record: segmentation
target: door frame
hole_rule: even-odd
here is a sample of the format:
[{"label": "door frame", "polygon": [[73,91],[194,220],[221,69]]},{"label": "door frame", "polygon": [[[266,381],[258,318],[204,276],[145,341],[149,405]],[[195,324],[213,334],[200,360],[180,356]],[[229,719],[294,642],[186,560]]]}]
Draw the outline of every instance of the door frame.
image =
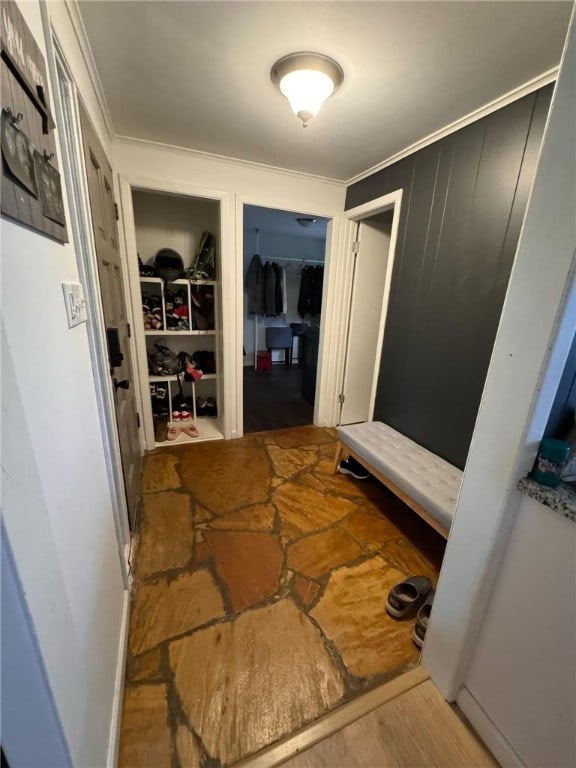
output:
[{"label": "door frame", "polygon": [[[236,331],[235,337],[236,357],[235,369],[236,373],[236,432],[231,437],[242,437],[244,433],[243,404],[244,383],[243,374],[244,362],[243,357],[244,307],[243,303],[244,287],[244,268],[243,264],[244,244],[244,206],[248,205],[284,211],[302,215],[302,209],[295,208],[293,203],[272,202],[268,199],[257,199],[237,196],[235,210],[235,266],[234,277],[236,282],[234,320]],[[322,211],[314,211],[306,209],[306,215],[317,216],[328,220],[325,246],[324,283],[322,299],[318,361],[318,368],[313,418],[313,424],[319,426],[332,426],[325,419],[327,390],[326,383],[328,376],[326,372],[322,376],[322,367],[331,363],[329,356],[324,355],[329,317],[329,285],[334,268],[336,252],[333,244],[339,241],[342,217]]]},{"label": "door frame", "polygon": [[[70,216],[70,228],[76,255],[79,277],[84,289],[89,310],[86,325],[103,447],[121,570],[125,588],[129,587],[129,570],[130,532],[119,441],[115,419],[114,394],[110,377],[106,335],[89,203],[87,181],[82,150],[82,140],[79,111],[80,95],[63,50],[51,25],[47,8],[41,3],[41,12],[47,51],[47,61],[59,141],[64,181],[64,191],[67,197]],[[66,111],[61,98],[59,67],[64,75],[68,102]],[[70,120],[65,120],[65,114],[69,114]]]},{"label": "door frame", "polygon": [[[237,337],[233,330],[236,314],[236,292],[235,287],[236,259],[234,251],[233,226],[234,213],[233,196],[227,192],[206,188],[201,188],[191,184],[143,176],[127,175],[115,174],[118,186],[120,211],[119,229],[120,249],[125,272],[125,283],[130,315],[133,319],[131,341],[133,345],[134,376],[139,408],[144,429],[140,430],[142,449],[154,450],[155,446],[149,406],[143,406],[149,396],[146,343],[141,314],[140,278],[137,260],[131,257],[137,253],[136,233],[132,194],[133,190],[172,194],[186,197],[210,199],[220,203],[220,254],[222,325],[222,352],[223,366],[221,384],[223,403],[222,431],[225,439],[235,438],[236,421],[232,412],[236,394],[236,358],[238,354]],[[241,341],[238,352],[242,352]]]},{"label": "door frame", "polygon": [[393,215],[383,302],[378,334],[377,350],[371,392],[369,414],[373,417],[386,323],[388,312],[392,277],[395,260],[403,193],[402,188],[345,211],[339,222],[330,247],[332,268],[328,275],[328,289],[325,297],[327,309],[331,308],[331,321],[327,326],[325,342],[320,351],[322,358],[320,386],[323,393],[323,411],[319,422],[327,426],[338,425],[341,411],[339,397],[345,384],[345,377],[350,311],[343,311],[343,307],[351,307],[354,284],[354,270],[353,245],[355,240],[357,224],[366,218],[393,209]]}]

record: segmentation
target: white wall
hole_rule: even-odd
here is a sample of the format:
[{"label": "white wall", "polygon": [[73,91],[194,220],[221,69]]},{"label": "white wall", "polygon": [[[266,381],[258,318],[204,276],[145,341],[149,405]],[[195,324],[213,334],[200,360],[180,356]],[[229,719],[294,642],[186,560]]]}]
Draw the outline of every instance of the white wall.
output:
[{"label": "white wall", "polygon": [[[316,238],[261,231],[259,235],[259,253],[263,262],[287,259],[305,259],[324,262],[326,242],[324,238]],[[258,317],[258,350],[265,350],[265,326],[282,325],[303,321],[297,311],[297,307],[300,284],[299,263],[289,262],[280,262],[286,270],[287,296],[287,315],[277,317]],[[247,295],[244,291],[244,348],[246,353],[244,365],[254,365],[254,316],[247,313]],[[251,258],[256,252],[256,233],[252,230],[244,230],[243,274],[245,278]],[[283,360],[283,351],[273,351],[272,358],[274,362]],[[312,325],[319,325],[320,319],[307,316],[304,321]],[[294,358],[298,359],[298,338],[294,342]]]},{"label": "white wall", "polygon": [[136,223],[136,239],[139,254],[145,264],[152,264],[156,253],[162,248],[170,248],[176,250],[182,257],[185,268],[189,267],[198,248],[203,231],[209,231],[218,236],[219,228],[219,214],[217,202],[193,199],[174,195],[158,194],[136,190],[133,194],[134,215]]},{"label": "white wall", "polygon": [[467,676],[465,688],[485,714],[498,728],[522,763],[527,766],[553,766],[557,768],[570,768],[576,764],[576,524],[531,498],[525,497],[521,503],[478,640],[477,650]]},{"label": "white wall", "polygon": [[[85,324],[69,330],[66,321],[61,282],[79,280],[74,246],[60,244],[3,218],[1,222],[2,269],[3,479],[3,518],[45,668],[73,762],[81,767],[106,765],[124,600],[124,592],[87,335]],[[44,55],[45,51],[39,3],[32,2],[17,3]]]},{"label": "white wall", "polygon": [[[475,655],[482,652],[477,642],[500,562],[506,567],[506,543],[518,509],[517,482],[531,467],[554,397],[554,386],[542,387],[552,360],[556,369],[561,370],[572,338],[562,330],[565,323],[574,323],[574,316],[567,314],[567,302],[574,280],[576,238],[574,166],[565,159],[574,157],[576,126],[576,94],[574,90],[574,72],[576,68],[576,34],[572,23],[543,139],[543,143],[513,267],[448,544],[423,657],[435,683],[449,700],[453,700],[466,680],[467,670]],[[554,653],[556,626],[561,626],[563,606],[557,603],[555,613],[559,621],[550,623],[550,653]],[[530,703],[522,699],[517,702],[519,718],[528,717]],[[539,559],[534,568],[546,568],[546,562]],[[526,666],[525,675],[533,675],[533,669]]]},{"label": "white wall", "polygon": [[216,157],[185,149],[133,139],[115,139],[113,157],[115,170],[122,176],[147,178],[185,184],[232,193],[239,196],[243,202],[282,210],[305,211],[311,215],[331,217],[344,211],[345,187],[343,183],[330,182],[306,175],[245,162]]},{"label": "white wall", "polygon": [[[222,221],[227,223],[222,233],[221,258],[222,280],[222,318],[224,430],[225,436],[234,438],[243,435],[243,339],[244,317],[243,284],[243,204],[251,204],[340,220],[344,208],[345,184],[322,180],[315,177],[251,163],[215,157],[194,151],[132,139],[117,139],[113,146],[113,166],[119,175],[122,192],[122,217],[129,216],[127,185],[206,197],[222,195]],[[139,287],[131,284],[132,300],[136,309],[140,304]],[[129,220],[125,226],[122,218],[126,244],[130,248]],[[331,265],[328,265],[324,280],[329,282]]]}]

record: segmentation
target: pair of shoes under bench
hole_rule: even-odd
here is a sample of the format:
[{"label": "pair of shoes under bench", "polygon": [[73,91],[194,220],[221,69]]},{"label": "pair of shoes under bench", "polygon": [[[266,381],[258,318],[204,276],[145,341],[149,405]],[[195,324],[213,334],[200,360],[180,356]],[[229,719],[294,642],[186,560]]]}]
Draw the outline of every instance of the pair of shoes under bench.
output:
[{"label": "pair of shoes under bench", "polygon": [[341,461],[338,467],[338,473],[347,474],[359,480],[364,480],[369,478],[370,474],[359,462],[352,457],[349,457],[349,459]]}]

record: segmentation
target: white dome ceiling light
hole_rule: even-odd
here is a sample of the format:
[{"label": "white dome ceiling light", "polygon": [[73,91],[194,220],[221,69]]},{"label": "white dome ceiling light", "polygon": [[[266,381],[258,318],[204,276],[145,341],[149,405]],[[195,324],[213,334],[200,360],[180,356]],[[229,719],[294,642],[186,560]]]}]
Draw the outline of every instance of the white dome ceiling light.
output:
[{"label": "white dome ceiling light", "polygon": [[309,52],[301,52],[286,55],[275,63],[271,71],[271,79],[281,92],[288,100],[295,115],[301,119],[303,127],[307,127],[310,120],[317,115],[323,104],[342,84],[344,77],[343,71],[339,64],[332,59],[321,54]]},{"label": "white dome ceiling light", "polygon": [[316,223],[317,223],[317,219],[316,218],[308,217],[300,216],[302,217],[296,217],[296,220],[299,225],[304,228],[307,228],[311,226]]}]

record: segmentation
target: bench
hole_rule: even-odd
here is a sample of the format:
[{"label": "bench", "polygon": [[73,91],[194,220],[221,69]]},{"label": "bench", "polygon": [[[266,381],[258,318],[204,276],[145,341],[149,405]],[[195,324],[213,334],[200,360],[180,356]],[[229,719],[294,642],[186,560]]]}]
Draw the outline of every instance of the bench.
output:
[{"label": "bench", "polygon": [[373,475],[446,539],[448,535],[462,480],[462,471],[382,422],[368,422],[338,427],[338,441],[334,467],[335,474],[341,460],[352,456]]}]

